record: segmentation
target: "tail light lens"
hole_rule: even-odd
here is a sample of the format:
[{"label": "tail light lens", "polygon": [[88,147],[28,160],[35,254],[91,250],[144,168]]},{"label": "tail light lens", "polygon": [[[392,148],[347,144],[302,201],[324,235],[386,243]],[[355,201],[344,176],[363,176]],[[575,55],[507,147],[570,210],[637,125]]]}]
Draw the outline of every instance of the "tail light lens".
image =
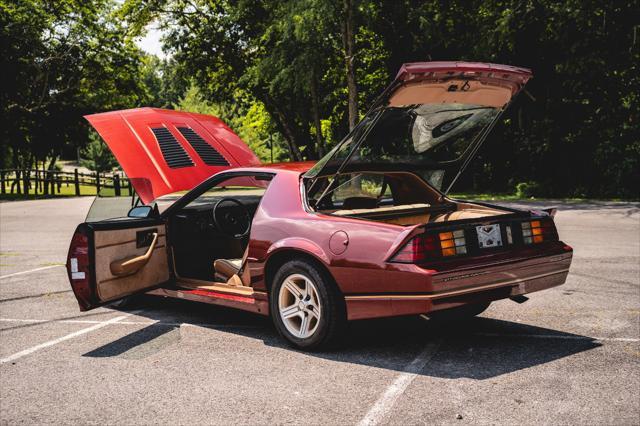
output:
[{"label": "tail light lens", "polygon": [[81,310],[86,310],[91,299],[90,276],[89,270],[90,266],[89,261],[89,243],[87,235],[80,229],[77,229],[72,238],[69,249],[67,261],[67,270],[71,286],[79,302]]},{"label": "tail light lens", "polygon": [[558,241],[558,235],[553,220],[549,219],[542,219],[538,220],[528,221],[521,223],[523,242],[526,244],[531,244],[540,243],[544,241]]},{"label": "tail light lens", "polygon": [[421,263],[432,259],[457,255],[467,253],[466,242],[463,230],[439,233],[437,234],[422,234],[413,238],[401,248],[391,260],[392,262],[403,263]]}]

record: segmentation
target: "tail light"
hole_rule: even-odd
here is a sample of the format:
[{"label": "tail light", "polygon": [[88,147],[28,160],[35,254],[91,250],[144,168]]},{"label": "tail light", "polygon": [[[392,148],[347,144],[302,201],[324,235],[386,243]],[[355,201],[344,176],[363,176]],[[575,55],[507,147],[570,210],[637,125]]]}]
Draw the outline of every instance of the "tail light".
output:
[{"label": "tail light", "polygon": [[523,242],[526,244],[540,243],[546,241],[558,241],[558,234],[554,223],[552,219],[541,219],[539,220],[527,221],[521,223]]},{"label": "tail light", "polygon": [[86,310],[90,302],[92,295],[90,284],[90,278],[89,241],[87,235],[80,226],[74,234],[70,244],[67,261],[67,270],[71,286],[79,302],[81,310]]},{"label": "tail light", "polygon": [[458,255],[467,253],[466,241],[462,229],[457,231],[445,232],[434,234],[422,234],[413,238],[402,247],[391,260],[392,262],[403,263],[421,263],[431,259]]}]

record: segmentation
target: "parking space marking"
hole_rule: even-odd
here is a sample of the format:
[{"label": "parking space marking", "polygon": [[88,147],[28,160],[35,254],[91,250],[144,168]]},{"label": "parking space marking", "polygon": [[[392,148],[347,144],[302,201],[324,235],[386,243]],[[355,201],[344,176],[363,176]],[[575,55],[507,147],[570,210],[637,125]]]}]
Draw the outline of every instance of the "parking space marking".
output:
[{"label": "parking space marking", "polygon": [[358,424],[360,426],[368,426],[378,424],[388,413],[392,408],[397,400],[436,353],[442,341],[440,338],[439,340],[429,343],[412,362],[407,365],[404,370],[384,392]]},{"label": "parking space marking", "polygon": [[[193,327],[203,327],[219,329],[255,329],[264,328],[264,327],[257,325],[214,324],[208,323],[197,323],[175,322],[151,321],[120,321],[111,323],[108,325],[161,325],[170,326]],[[35,323],[54,323],[77,324],[102,324],[106,321],[92,320],[62,320],[30,319],[4,318],[0,318],[0,322],[12,322]]]},{"label": "parking space marking", "polygon": [[113,318],[109,320],[99,323],[87,328],[79,330],[56,339],[48,341],[16,353],[5,358],[0,359],[0,364],[11,362],[45,348],[53,346],[57,344],[76,337],[99,329],[122,320],[134,314],[132,313]]},{"label": "parking space marking", "polygon": [[52,265],[48,266],[37,268],[30,270],[18,272],[2,276],[0,276],[0,279],[8,278],[11,277],[30,273],[58,267],[62,267],[65,265]]}]

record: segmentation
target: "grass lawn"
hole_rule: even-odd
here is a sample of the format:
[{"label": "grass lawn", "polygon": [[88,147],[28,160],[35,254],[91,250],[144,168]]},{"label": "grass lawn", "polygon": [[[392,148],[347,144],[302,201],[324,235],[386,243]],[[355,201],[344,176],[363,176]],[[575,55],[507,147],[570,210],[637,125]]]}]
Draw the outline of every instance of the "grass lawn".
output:
[{"label": "grass lawn", "polygon": [[[27,200],[47,198],[66,197],[72,197],[76,196],[75,187],[74,185],[70,185],[62,184],[59,193],[45,195],[41,193],[36,193],[32,187],[29,191],[29,194],[12,194],[8,193],[4,194],[0,194],[0,200]],[[80,196],[96,196],[96,186],[80,185]],[[100,192],[100,196],[115,196],[114,188],[102,188]],[[121,196],[130,196],[128,188],[124,187],[121,191]]]}]

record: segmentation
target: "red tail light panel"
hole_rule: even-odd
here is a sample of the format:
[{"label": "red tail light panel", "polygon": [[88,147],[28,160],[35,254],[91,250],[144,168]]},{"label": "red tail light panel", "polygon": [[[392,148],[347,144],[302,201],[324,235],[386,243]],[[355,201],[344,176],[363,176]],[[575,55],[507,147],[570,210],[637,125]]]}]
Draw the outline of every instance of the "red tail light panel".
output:
[{"label": "red tail light panel", "polygon": [[92,299],[90,258],[89,247],[89,239],[86,229],[81,225],[76,230],[72,238],[69,249],[66,266],[70,283],[76,297],[79,303],[81,312],[88,309]]}]

